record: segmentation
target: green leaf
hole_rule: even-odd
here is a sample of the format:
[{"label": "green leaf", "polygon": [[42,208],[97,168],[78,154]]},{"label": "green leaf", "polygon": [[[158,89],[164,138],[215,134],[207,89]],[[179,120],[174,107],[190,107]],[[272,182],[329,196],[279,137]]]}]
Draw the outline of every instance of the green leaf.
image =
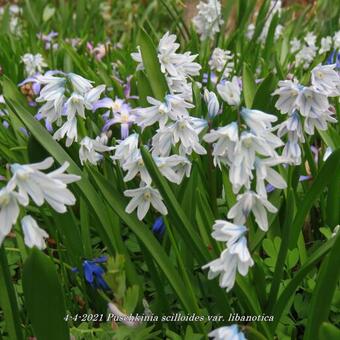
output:
[{"label": "green leaf", "polygon": [[187,217],[166,180],[160,173],[151,156],[145,147],[141,147],[142,156],[146,167],[158,189],[159,190],[168,209],[170,218],[173,218],[174,225],[182,236],[187,244],[188,247],[191,247],[196,256],[196,258],[201,265],[205,264],[210,259],[207,249],[190,221]]},{"label": "green leaf", "polygon": [[324,322],[321,326],[320,328],[319,335],[319,340],[336,340],[340,339],[340,330],[332,324]]},{"label": "green leaf", "polygon": [[308,274],[321,260],[330,250],[335,242],[333,238],[327,241],[311,254],[300,269],[293,278],[283,290],[275,304],[273,310],[274,320],[270,327],[274,332],[280,320],[283,313],[290,303],[290,299],[294,296],[294,293],[302,281]]},{"label": "green leaf", "polygon": [[149,105],[147,101],[147,97],[150,96],[152,96],[152,90],[150,86],[150,84],[144,72],[142,71],[138,71],[137,74],[137,85],[139,97],[139,101],[140,105],[145,106],[145,107]]},{"label": "green leaf", "polygon": [[143,63],[145,70],[155,98],[163,102],[165,96],[168,91],[167,84],[164,75],[161,71],[155,47],[151,39],[147,33],[141,28],[139,32],[138,41],[141,51]]},{"label": "green leaf", "polygon": [[304,197],[299,208],[292,224],[290,227],[291,232],[290,247],[288,248],[292,249],[296,247],[297,241],[305,219],[309,211],[319,196],[328,185],[332,185],[332,181],[334,178],[333,173],[338,168],[340,161],[340,149],[336,149],[330,156],[324,164],[315,179],[313,184]]},{"label": "green leaf", "polygon": [[132,214],[126,214],[125,209],[124,198],[116,190],[109,181],[104,178],[98,171],[91,170],[91,174],[97,184],[99,189],[111,207],[115,212],[136,235],[147,249],[155,260],[173,288],[184,308],[189,313],[195,311],[195,302],[191,300],[187,293],[186,289],[178,273],[173,266],[170,261],[164,250],[149,229]]},{"label": "green leaf", "polygon": [[32,324],[35,336],[40,340],[69,340],[70,336],[67,324],[64,320],[66,314],[66,310],[62,288],[60,284],[56,269],[51,259],[36,248],[34,248],[25,263],[23,269],[23,276],[22,281],[25,300],[25,306]]},{"label": "green leaf", "polygon": [[9,335],[9,339],[18,340],[23,339],[20,323],[19,313],[18,308],[18,304],[15,293],[8,266],[8,264],[4,246],[2,245],[0,248],[0,306],[4,314],[6,326],[6,329]]},{"label": "green leaf", "polygon": [[265,111],[265,112],[269,110],[271,102],[271,95],[273,91],[275,88],[276,81],[276,77],[271,73],[270,72],[267,76],[261,83],[257,89],[254,97],[254,101],[252,107],[254,109]]},{"label": "green leaf", "polygon": [[333,296],[338,283],[338,279],[340,275],[340,268],[339,264],[340,252],[340,233],[338,233],[335,238],[334,244],[328,256],[324,259],[317,278],[316,285],[313,292],[310,309],[310,313],[307,322],[304,338],[306,340],[311,340],[315,339],[315,334],[318,334],[322,322],[327,321]]},{"label": "green leaf", "polygon": [[256,89],[256,85],[253,73],[250,69],[248,65],[244,63],[243,66],[243,74],[242,78],[243,84],[243,91],[245,103],[246,107],[250,109],[252,106]]}]

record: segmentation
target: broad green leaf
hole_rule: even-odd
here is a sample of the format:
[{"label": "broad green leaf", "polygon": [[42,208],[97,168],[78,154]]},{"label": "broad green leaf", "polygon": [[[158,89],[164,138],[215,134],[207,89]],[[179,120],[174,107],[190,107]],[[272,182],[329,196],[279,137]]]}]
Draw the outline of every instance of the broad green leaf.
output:
[{"label": "broad green leaf", "polygon": [[256,90],[256,86],[254,77],[253,72],[252,72],[247,64],[244,64],[243,67],[243,76],[242,74],[243,90],[244,98],[246,107],[250,109],[252,106]]},{"label": "broad green leaf", "polygon": [[335,238],[334,244],[328,255],[324,260],[318,274],[316,285],[313,292],[310,308],[310,314],[307,320],[306,331],[305,330],[304,340],[311,340],[315,339],[315,334],[318,334],[322,322],[327,321],[330,310],[332,299],[337,286],[340,273],[339,259],[340,257],[340,233],[338,233]]},{"label": "broad green leaf", "polygon": [[143,63],[150,84],[155,98],[161,101],[163,101],[168,89],[166,81],[164,75],[161,71],[159,61],[157,56],[156,49],[151,39],[144,29],[140,29],[139,34],[138,41],[141,51]]},{"label": "broad green leaf", "polygon": [[25,306],[32,324],[35,336],[40,340],[69,340],[70,336],[67,324],[64,318],[66,315],[66,310],[62,288],[60,284],[56,269],[51,259],[36,248],[34,248],[25,263],[23,269],[23,276],[22,281],[25,300]]}]

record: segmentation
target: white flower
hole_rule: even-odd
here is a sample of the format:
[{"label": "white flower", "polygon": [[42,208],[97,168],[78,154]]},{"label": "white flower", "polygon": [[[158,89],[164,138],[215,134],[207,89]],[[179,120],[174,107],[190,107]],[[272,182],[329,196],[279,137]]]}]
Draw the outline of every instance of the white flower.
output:
[{"label": "white flower", "polygon": [[242,108],[241,113],[241,115],[247,125],[251,130],[253,132],[258,135],[260,135],[265,131],[272,128],[271,123],[275,122],[277,121],[277,117],[273,115],[264,113],[264,112],[257,110],[253,110],[245,108]]},{"label": "white flower", "polygon": [[328,110],[329,104],[327,96],[319,91],[312,87],[305,87],[300,91],[296,102],[299,108],[301,115],[305,117],[313,116],[315,114],[322,113]]},{"label": "white flower", "polygon": [[151,205],[159,212],[164,215],[168,213],[167,209],[162,200],[162,198],[158,190],[153,188],[150,186],[143,186],[137,189],[128,190],[124,191],[124,195],[128,197],[132,197],[131,201],[130,201],[125,210],[128,213],[132,213],[137,207],[137,216],[139,220],[143,220],[149,209]]},{"label": "white flower", "polygon": [[119,160],[122,165],[127,159],[131,158],[131,157],[138,148],[139,135],[135,133],[130,135],[126,138],[125,139],[120,141],[118,145],[114,147],[115,152],[114,156],[110,157],[114,160]]},{"label": "white flower", "polygon": [[193,23],[196,30],[201,37],[201,40],[206,40],[204,39],[210,38],[210,39],[214,37],[216,33],[220,31],[220,25],[224,22],[221,18],[221,4],[219,0],[208,0],[207,2],[201,1],[197,4],[198,13],[192,20]]},{"label": "white flower", "polygon": [[83,95],[92,89],[93,87],[91,83],[93,82],[91,81],[90,81],[79,75],[72,73],[68,73],[68,77],[70,80],[73,86],[74,90],[78,92],[79,94],[83,94]]},{"label": "white flower", "polygon": [[323,159],[323,161],[326,161],[330,155],[331,155],[333,151],[331,147],[327,147],[324,154]]},{"label": "white flower", "polygon": [[176,53],[176,51],[180,45],[176,41],[177,38],[175,34],[169,35],[168,31],[161,39],[158,46],[158,58],[161,66],[161,70],[163,73],[167,73],[172,77],[181,79],[185,79],[189,75],[193,76],[198,75],[201,68],[200,64],[192,62],[196,59],[197,55],[193,55],[189,52],[185,52],[184,54]]},{"label": "white flower", "polygon": [[22,218],[21,223],[24,235],[24,241],[26,245],[30,248],[37,247],[37,248],[42,250],[46,248],[45,239],[49,237],[49,236],[46,231],[40,228],[35,220],[29,215],[27,215]]},{"label": "white flower", "polygon": [[305,46],[296,54],[295,59],[296,65],[297,67],[301,66],[305,69],[309,69],[308,68],[313,61],[316,55],[316,47],[313,45],[309,45],[311,46]]},{"label": "white flower", "polygon": [[328,96],[340,96],[340,77],[338,73],[334,70],[336,65],[335,64],[329,65],[323,65],[319,64],[319,65],[313,68],[311,77],[312,85],[319,91],[324,94]]},{"label": "white flower", "polygon": [[281,163],[288,160],[277,158],[272,158],[264,159],[256,158],[255,164],[256,174],[256,190],[259,195],[266,197],[267,195],[265,184],[265,180],[274,187],[280,189],[284,189],[288,186],[285,181],[281,175],[271,167]]},{"label": "white flower", "polygon": [[42,76],[37,76],[37,79],[44,87],[41,89],[39,97],[36,100],[37,102],[52,101],[56,102],[61,99],[59,98],[64,96],[65,91],[66,79],[65,77],[58,77],[53,74],[46,74]]},{"label": "white flower", "polygon": [[272,213],[277,213],[277,208],[272,205],[266,198],[259,195],[252,191],[247,191],[242,194],[237,196],[237,201],[235,205],[229,210],[228,214],[228,218],[233,219],[235,224],[244,224],[250,212],[254,213],[255,220],[259,227],[264,231],[268,231],[268,222],[266,210]]},{"label": "white flower", "polygon": [[193,150],[198,154],[206,154],[206,150],[204,148],[199,142],[198,132],[196,131],[194,126],[193,121],[190,117],[183,117],[178,119],[178,120],[168,127],[169,131],[172,133],[173,139],[173,144],[180,142],[180,152],[183,152],[185,154],[191,154]]},{"label": "white flower", "polygon": [[275,29],[274,35],[274,39],[277,40],[278,40],[281,35],[282,35],[284,28],[282,25],[278,24]]},{"label": "white flower", "polygon": [[132,53],[130,54],[133,60],[137,62],[138,64],[136,68],[137,71],[142,70],[144,70],[144,68],[140,46],[137,46],[137,52]]},{"label": "white flower", "polygon": [[213,143],[213,150],[212,154],[214,158],[214,164],[220,166],[220,163],[227,164],[231,164],[233,157],[234,150],[236,143],[238,140],[238,127],[236,122],[233,122],[223,127],[220,127],[216,130],[212,130],[203,137],[203,141],[204,140],[209,143]]},{"label": "white flower", "polygon": [[141,153],[139,149],[138,149],[134,151],[134,152],[122,165],[123,170],[128,172],[127,173],[124,178],[125,183],[126,182],[132,180],[138,174],[139,174],[142,181],[149,185],[151,184],[152,180],[145,166]]},{"label": "white flower", "polygon": [[217,97],[215,93],[206,89],[204,91],[204,98],[208,108],[208,116],[211,118],[215,117],[218,114],[220,107]]},{"label": "white flower", "polygon": [[103,157],[100,153],[106,152],[114,149],[114,147],[110,147],[106,146],[107,141],[107,137],[104,135],[102,136],[97,136],[96,139],[92,139],[88,137],[84,137],[80,143],[79,156],[82,165],[87,161],[94,165],[96,165],[98,161],[102,159]]},{"label": "white flower", "polygon": [[331,50],[332,44],[332,37],[330,36],[326,36],[328,37],[323,37],[321,40],[321,47],[319,51],[320,54],[322,54]]},{"label": "white flower", "polygon": [[317,36],[316,38],[316,35],[312,32],[308,32],[306,36],[304,37],[304,41],[306,42],[308,46],[315,46]]},{"label": "white flower", "polygon": [[169,157],[155,157],[154,160],[156,164],[162,175],[172,182],[178,184],[182,182],[184,175],[188,177],[190,176],[191,164],[189,160],[185,157],[177,155],[173,155]]},{"label": "white flower", "polygon": [[242,332],[238,330],[238,327],[235,323],[234,325],[221,327],[212,331],[208,334],[208,336],[213,338],[213,340],[246,340],[245,336]]},{"label": "white flower", "polygon": [[315,127],[320,130],[324,131],[327,130],[328,126],[328,122],[332,123],[336,123],[337,121],[338,120],[333,117],[334,113],[332,111],[328,110],[327,110],[323,112],[312,112],[309,116],[305,118],[304,125],[304,130],[310,135],[314,135],[314,131]]},{"label": "white flower", "polygon": [[209,65],[212,71],[222,72],[223,70],[223,78],[228,78],[231,73],[233,70],[234,66],[234,62],[232,61],[234,57],[231,51],[227,50],[223,50],[219,48],[215,48],[213,52],[209,61]]},{"label": "white flower", "polygon": [[236,76],[234,76],[231,81],[225,81],[222,83],[217,85],[217,90],[222,99],[230,105],[233,106],[239,106],[240,104],[240,100],[241,90]]},{"label": "white flower", "polygon": [[54,161],[50,156],[43,161],[39,163],[21,165],[16,163],[11,165],[11,171],[13,176],[9,182],[13,187],[18,186],[19,190],[19,194],[28,199],[29,195],[37,205],[41,206],[45,200],[49,203],[54,210],[60,213],[66,212],[66,205],[74,205],[76,200],[74,196],[68,188],[66,184],[80,180],[79,176],[63,174],[69,165],[66,161],[59,169],[47,174],[40,171],[41,170],[45,170],[51,167]]},{"label": "white flower", "polygon": [[290,52],[293,53],[294,53],[301,49],[301,44],[300,40],[295,37],[290,41]]},{"label": "white flower", "polygon": [[340,49],[340,31],[338,31],[334,34],[333,38],[334,46],[335,49]]},{"label": "white flower", "polygon": [[165,157],[170,155],[172,145],[176,143],[174,141],[173,130],[171,129],[167,126],[163,127],[165,128],[159,128],[156,133],[152,138],[152,155],[155,156],[160,156]]},{"label": "white flower", "polygon": [[287,134],[288,140],[284,147],[283,154],[284,158],[288,159],[297,165],[301,163],[301,150],[298,142],[304,143],[305,139],[303,134],[303,130],[300,116],[297,111],[295,111],[289,115],[288,119],[283,122],[276,127],[278,130],[278,136],[281,137]]},{"label": "white flower", "polygon": [[227,246],[230,247],[239,240],[242,235],[247,231],[246,227],[242,225],[238,225],[222,220],[215,220],[213,227],[212,237],[216,240],[219,241],[226,242]]},{"label": "white flower", "polygon": [[25,65],[25,69],[27,76],[32,76],[37,73],[42,73],[43,69],[44,68],[48,66],[44,60],[44,59],[40,53],[34,55],[29,53],[25,53],[21,58],[21,60]]},{"label": "white flower", "polygon": [[143,127],[151,126],[156,122],[158,122],[160,128],[163,128],[169,119],[174,120],[182,116],[189,116],[187,109],[193,108],[195,106],[187,102],[179,96],[175,95],[167,95],[164,100],[164,103],[158,100],[151,97],[147,97],[147,101],[153,106],[146,108],[138,108],[133,111],[137,116],[137,123]]},{"label": "white flower", "polygon": [[283,80],[278,83],[279,88],[274,91],[273,95],[279,95],[279,99],[277,101],[275,105],[275,107],[283,113],[291,113],[294,109],[296,106],[296,100],[299,94],[300,90],[299,84],[295,79],[294,81],[288,80]]},{"label": "white flower", "polygon": [[24,206],[28,205],[29,200],[26,196],[20,193],[13,191],[15,187],[13,184],[10,184],[0,190],[0,247],[6,235],[11,231],[12,225],[16,223],[19,213],[19,207],[18,203]]},{"label": "white flower", "polygon": [[250,188],[250,180],[253,179],[252,171],[254,168],[255,159],[257,154],[272,157],[277,155],[272,145],[265,139],[261,137],[249,132],[243,131],[240,137],[235,146],[233,158],[230,167],[229,177],[232,184],[234,193],[237,193],[243,185],[248,189]]},{"label": "white flower", "polygon": [[66,136],[67,136],[65,145],[68,147],[72,145],[74,141],[78,141],[77,119],[78,118],[74,117],[73,117],[65,122],[54,134],[53,137],[57,141],[62,139]]},{"label": "white flower", "polygon": [[255,25],[252,23],[247,26],[246,36],[248,40],[251,40],[253,38],[255,31]]},{"label": "white flower", "polygon": [[247,274],[250,266],[254,264],[249,252],[247,245],[247,240],[244,235],[247,229],[242,225],[235,225],[226,221],[217,220],[213,226],[214,230],[212,235],[216,240],[225,242],[228,248],[223,251],[218,259],[214,260],[202,267],[202,269],[209,268],[208,279],[212,279],[220,275],[219,285],[223,288],[227,288],[227,292],[231,290],[234,285],[237,271],[243,276]]}]

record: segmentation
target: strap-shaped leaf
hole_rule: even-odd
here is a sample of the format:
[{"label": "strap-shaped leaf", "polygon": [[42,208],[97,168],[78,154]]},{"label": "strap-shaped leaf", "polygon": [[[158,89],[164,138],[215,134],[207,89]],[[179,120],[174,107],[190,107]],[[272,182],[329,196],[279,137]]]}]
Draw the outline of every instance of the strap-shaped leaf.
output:
[{"label": "strap-shaped leaf", "polygon": [[157,55],[156,49],[149,35],[145,31],[144,29],[140,29],[138,39],[138,43],[140,47],[142,56],[143,64],[150,84],[155,98],[159,100],[163,101],[168,89],[166,81],[164,75],[161,71],[159,61]]},{"label": "strap-shaped leaf", "polygon": [[166,180],[164,178],[159,171],[152,158],[152,157],[145,147],[141,147],[142,156],[146,167],[163,198],[169,211],[171,220],[173,218],[173,225],[178,228],[178,231],[185,241],[195,254],[197,259],[201,265],[205,264],[209,259],[208,251],[191,222],[187,217]]},{"label": "strap-shaped leaf", "polygon": [[23,275],[22,279],[25,302],[25,306],[32,324],[35,336],[40,340],[69,340],[70,336],[68,327],[64,318],[66,315],[66,308],[62,289],[59,280],[55,266],[51,259],[36,248],[34,248],[25,263],[23,269]]},{"label": "strap-shaped leaf", "polygon": [[308,318],[304,340],[311,340],[315,339],[315,334],[318,334],[322,322],[327,321],[328,315],[330,311],[331,303],[337,285],[340,272],[339,260],[340,256],[340,233],[338,233],[335,238],[334,244],[328,256],[324,260],[319,272],[315,287],[313,292],[310,309],[311,313]]}]

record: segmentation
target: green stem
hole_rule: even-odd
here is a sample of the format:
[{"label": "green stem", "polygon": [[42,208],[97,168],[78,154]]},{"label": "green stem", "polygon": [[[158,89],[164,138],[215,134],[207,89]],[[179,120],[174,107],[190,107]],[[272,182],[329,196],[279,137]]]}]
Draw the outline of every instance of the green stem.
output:
[{"label": "green stem", "polygon": [[294,200],[294,194],[291,188],[288,193],[288,198],[286,204],[286,212],[285,214],[286,218],[285,223],[281,232],[282,240],[277,260],[273,277],[273,281],[272,283],[268,300],[269,304],[268,309],[268,313],[271,314],[275,305],[275,302],[277,298],[278,293],[284,270],[284,266],[288,251],[290,234],[290,229],[293,218],[295,201]]},{"label": "green stem", "polygon": [[3,245],[0,249],[0,299],[1,307],[4,313],[6,326],[9,336],[10,340],[21,340],[23,339],[21,327],[20,322],[18,306],[15,292],[11,278],[8,266],[7,257]]}]

